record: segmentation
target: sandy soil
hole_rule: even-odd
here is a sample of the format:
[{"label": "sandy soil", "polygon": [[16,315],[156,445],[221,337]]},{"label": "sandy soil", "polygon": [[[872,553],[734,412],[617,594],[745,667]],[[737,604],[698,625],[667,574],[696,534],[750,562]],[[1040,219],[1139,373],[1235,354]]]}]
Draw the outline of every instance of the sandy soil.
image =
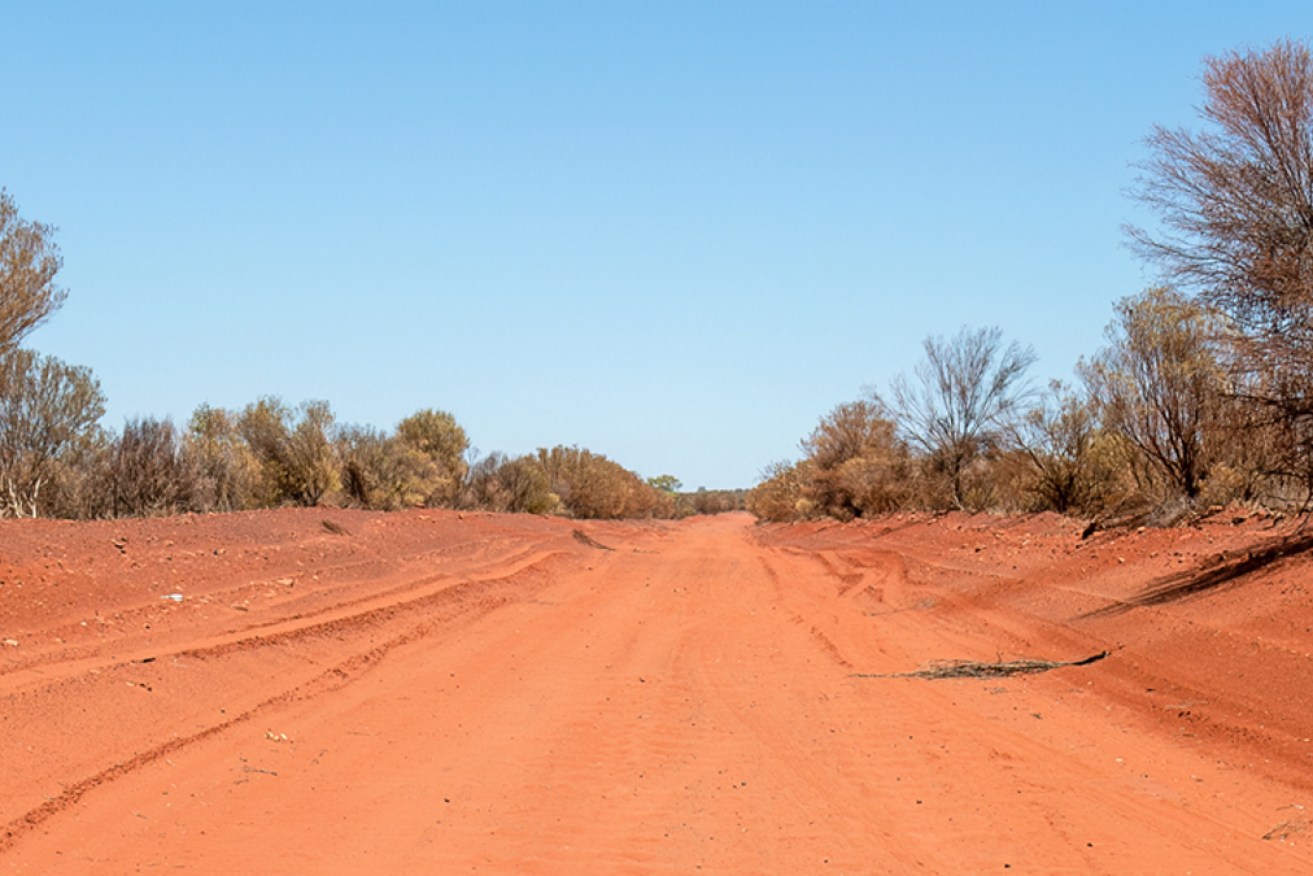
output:
[{"label": "sandy soil", "polygon": [[[1290,525],[1227,512],[1192,528],[1081,536],[1081,524],[1055,517],[893,517],[868,523],[757,527],[743,514],[670,523],[581,524],[535,517],[310,510],[85,524],[39,521],[0,522],[0,873],[694,873],[1310,873],[1313,861],[1313,552],[1284,556],[1283,545],[1309,546]],[[943,660],[1073,660],[1109,650],[1106,660],[1037,674],[948,680],[898,676]]]}]

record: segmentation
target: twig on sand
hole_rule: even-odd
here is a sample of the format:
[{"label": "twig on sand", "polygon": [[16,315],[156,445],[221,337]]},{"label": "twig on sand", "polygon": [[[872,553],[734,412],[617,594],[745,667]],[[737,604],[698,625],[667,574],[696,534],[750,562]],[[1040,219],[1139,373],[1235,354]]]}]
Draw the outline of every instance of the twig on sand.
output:
[{"label": "twig on sand", "polygon": [[946,661],[935,661],[925,668],[911,672],[882,674],[852,673],[849,677],[862,678],[912,678],[935,679],[968,678],[993,678],[1046,672],[1058,668],[1088,665],[1108,657],[1110,652],[1105,650],[1096,654],[1073,661],[1054,661],[1035,659],[1024,659],[1008,661],[986,662],[964,660]]},{"label": "twig on sand", "polygon": [[335,535],[347,535],[350,533],[341,524],[329,519],[324,519],[320,521],[323,529]]},{"label": "twig on sand", "polygon": [[590,547],[601,550],[612,550],[614,549],[597,541],[592,538],[580,529],[573,529],[573,538]]},{"label": "twig on sand", "polygon": [[279,776],[277,771],[245,765],[242,768],[243,772],[263,774],[273,776]]},{"label": "twig on sand", "polygon": [[1289,840],[1292,834],[1301,834],[1307,832],[1310,825],[1308,820],[1301,819],[1295,819],[1282,822],[1261,837],[1266,841],[1276,840],[1285,841]]}]

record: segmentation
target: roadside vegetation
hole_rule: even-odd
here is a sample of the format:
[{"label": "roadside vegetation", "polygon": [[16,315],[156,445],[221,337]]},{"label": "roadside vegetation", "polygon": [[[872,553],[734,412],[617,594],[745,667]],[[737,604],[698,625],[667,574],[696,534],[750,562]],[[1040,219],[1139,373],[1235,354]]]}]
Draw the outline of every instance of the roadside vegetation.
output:
[{"label": "roadside vegetation", "polygon": [[91,371],[21,347],[24,338],[58,309],[66,294],[55,282],[62,260],[50,226],[22,219],[10,194],[0,191],[0,464],[0,517],[100,518],[218,512],[280,507],[330,505],[382,510],[428,507],[562,515],[585,519],[682,516],[743,508],[743,493],[679,493],[680,482],[668,474],[646,481],[606,456],[576,447],[558,446],[515,458],[496,453],[480,458],[452,413],[423,408],[399,422],[392,431],[339,422],[327,401],[313,400],[293,406],[276,397],[263,397],[238,410],[201,405],[181,427],[168,419],[129,419],[117,433],[100,426],[106,399]]},{"label": "roadside vegetation", "polygon": [[1037,388],[1028,378],[1033,352],[1003,339],[997,328],[963,329],[952,337],[928,337],[920,365],[866,398],[836,407],[801,444],[802,458],[769,466],[747,507],[766,521],[826,516],[847,519],[899,509],[993,511],[1051,510],[1106,521],[1171,524],[1227,502],[1306,512],[1313,501],[1313,58],[1306,44],[1286,40],[1268,48],[1205,59],[1201,133],[1157,127],[1146,140],[1150,152],[1134,195],[1158,215],[1158,229],[1126,228],[1134,250],[1161,270],[1163,284],[1120,300],[1108,325],[1105,346],[1076,365],[1076,381]]},{"label": "roadside vegetation", "polygon": [[22,218],[11,195],[0,189],[0,516],[120,517],[326,504],[373,509],[436,507],[563,515],[579,518],[674,517],[746,508],[764,520],[863,517],[906,509],[1016,512],[1050,510],[1107,523],[1130,520],[1171,525],[1214,506],[1237,501],[1280,510],[1307,510],[1313,502],[1313,57],[1307,44],[1289,42],[1205,60],[1201,133],[1157,127],[1147,138],[1149,153],[1134,195],[1158,214],[1158,228],[1126,230],[1134,250],[1161,270],[1162,284],[1119,300],[1106,330],[1106,345],[1076,363],[1075,380],[1038,387],[1030,376],[1036,354],[992,326],[928,336],[918,365],[860,399],[837,406],[800,442],[801,458],[772,464],[752,491],[686,491],[671,474],[645,480],[606,456],[573,446],[546,447],[526,456],[477,455],[454,415],[436,408],[419,410],[389,430],[338,422],[328,402],[260,398],[238,410],[200,406],[185,425],[152,418],[128,420],[118,432],[101,427],[106,400],[91,370],[22,347],[27,336],[59,309],[67,293],[56,281],[62,262],[52,227]]},{"label": "roadside vegetation", "polygon": [[648,482],[604,456],[574,447],[556,447],[513,459],[497,453],[478,459],[464,430],[450,413],[435,409],[418,410],[387,433],[374,427],[339,423],[327,401],[314,400],[293,406],[276,397],[260,398],[237,411],[201,405],[184,426],[167,419],[131,419],[116,433],[100,426],[106,399],[91,370],[21,347],[28,334],[56,312],[67,294],[55,281],[63,261],[50,226],[22,219],[11,195],[0,189],[0,516],[91,518],[162,515],[326,504],[384,510],[418,506],[555,514],[586,518],[674,516],[692,509],[675,491],[679,481],[668,475]]}]

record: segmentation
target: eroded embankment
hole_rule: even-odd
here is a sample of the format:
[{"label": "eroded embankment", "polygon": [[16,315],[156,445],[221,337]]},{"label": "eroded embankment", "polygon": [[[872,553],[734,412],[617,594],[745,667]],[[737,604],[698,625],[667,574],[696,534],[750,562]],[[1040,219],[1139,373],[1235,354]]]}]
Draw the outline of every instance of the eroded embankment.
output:
[{"label": "eroded embankment", "polygon": [[[1081,525],[1050,515],[1015,518],[957,515],[942,517],[903,515],[846,526],[822,524],[764,529],[762,541],[782,548],[811,551],[839,567],[861,569],[896,554],[917,583],[915,599],[941,629],[967,631],[977,644],[972,653],[926,654],[924,660],[1033,658],[1064,660],[1108,650],[1116,657],[1098,667],[1100,693],[1186,746],[1215,747],[1222,762],[1307,789],[1313,788],[1313,662],[1313,542],[1295,521],[1278,523],[1264,516],[1226,512],[1189,527],[1101,532],[1083,539]],[[906,598],[888,608],[908,610]]]}]

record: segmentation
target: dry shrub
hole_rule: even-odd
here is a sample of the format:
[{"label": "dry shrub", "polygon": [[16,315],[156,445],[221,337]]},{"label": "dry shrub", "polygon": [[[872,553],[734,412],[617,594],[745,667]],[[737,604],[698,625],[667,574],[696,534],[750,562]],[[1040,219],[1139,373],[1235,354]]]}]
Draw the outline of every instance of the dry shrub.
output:
[{"label": "dry shrub", "polygon": [[225,512],[257,507],[267,504],[263,494],[260,464],[238,430],[239,414],[201,404],[192,415],[184,441],[184,451],[197,471],[198,482],[195,499],[197,510],[208,512]]},{"label": "dry shrub", "polygon": [[409,443],[370,427],[350,426],[339,429],[336,440],[338,457],[341,461],[341,489],[348,503],[369,509],[388,510],[425,505],[442,482],[440,474],[432,459]]},{"label": "dry shrub", "polygon": [[1219,428],[1224,375],[1215,340],[1223,333],[1217,317],[1173,290],[1159,287],[1118,302],[1118,317],[1106,329],[1110,344],[1089,361],[1078,366],[1104,427],[1117,434],[1136,449],[1166,492],[1164,499],[1179,495],[1194,502],[1213,460],[1213,440]]},{"label": "dry shrub", "polygon": [[696,492],[679,494],[676,498],[673,516],[684,517],[696,514],[703,515],[712,515],[744,510],[748,490],[710,490],[700,487]]},{"label": "dry shrub", "polygon": [[338,462],[330,434],[334,418],[326,401],[305,402],[295,411],[288,409],[278,398],[268,397],[246,407],[238,422],[238,430],[258,462],[261,473],[258,500],[264,506],[274,506],[289,503],[305,506],[316,506],[339,485]]},{"label": "dry shrub", "polygon": [[804,497],[804,487],[810,477],[811,463],[804,461],[798,463],[776,462],[763,471],[762,480],[747,494],[746,509],[760,519],[775,522],[784,522],[811,516],[812,503]]},{"label": "dry shrub", "polygon": [[1010,428],[1010,442],[1013,448],[1004,467],[1011,470],[1008,506],[1032,510],[1052,510],[1061,513],[1095,514],[1115,492],[1120,453],[1109,453],[1109,440],[1102,429],[1091,397],[1054,380],[1046,395]]},{"label": "dry shrub", "polygon": [[476,507],[498,512],[543,514],[557,512],[560,507],[559,497],[552,493],[549,477],[535,457],[526,456],[510,459],[499,453],[493,453],[472,466],[469,477],[469,491],[471,503]]},{"label": "dry shrub", "polygon": [[464,430],[450,413],[426,408],[401,421],[397,427],[396,439],[405,447],[422,456],[428,463],[427,494],[424,501],[430,506],[449,507],[457,505],[468,471],[468,466],[464,457],[469,447],[469,440]]},{"label": "dry shrub", "polygon": [[76,450],[62,458],[48,487],[42,513],[50,517],[85,520],[111,517],[111,493],[106,487],[110,447],[108,435],[99,431],[95,437]]},{"label": "dry shrub", "polygon": [[565,512],[571,516],[584,519],[607,519],[654,516],[660,512],[668,513],[674,507],[660,493],[633,473],[603,455],[575,447],[558,446],[550,449],[540,449],[537,454],[537,461],[548,478],[551,492],[558,496]]},{"label": "dry shrub", "polygon": [[156,516],[180,513],[196,508],[202,487],[200,473],[195,461],[184,452],[181,438],[171,421],[147,418],[127,420],[121,434],[112,441],[105,456],[106,491],[109,501],[109,513],[113,516]]},{"label": "dry shrub", "polygon": [[824,417],[810,436],[801,445],[809,464],[806,470],[808,478],[802,487],[802,497],[808,504],[805,510],[845,519],[894,510],[906,500],[911,456],[906,444],[897,437],[895,425],[880,400],[872,399],[840,405]]},{"label": "dry shrub", "polygon": [[104,411],[104,396],[88,368],[69,365],[58,359],[28,350],[13,350],[0,357],[0,515],[34,517],[51,511],[49,499],[63,471],[76,463],[100,436],[97,423]]}]

